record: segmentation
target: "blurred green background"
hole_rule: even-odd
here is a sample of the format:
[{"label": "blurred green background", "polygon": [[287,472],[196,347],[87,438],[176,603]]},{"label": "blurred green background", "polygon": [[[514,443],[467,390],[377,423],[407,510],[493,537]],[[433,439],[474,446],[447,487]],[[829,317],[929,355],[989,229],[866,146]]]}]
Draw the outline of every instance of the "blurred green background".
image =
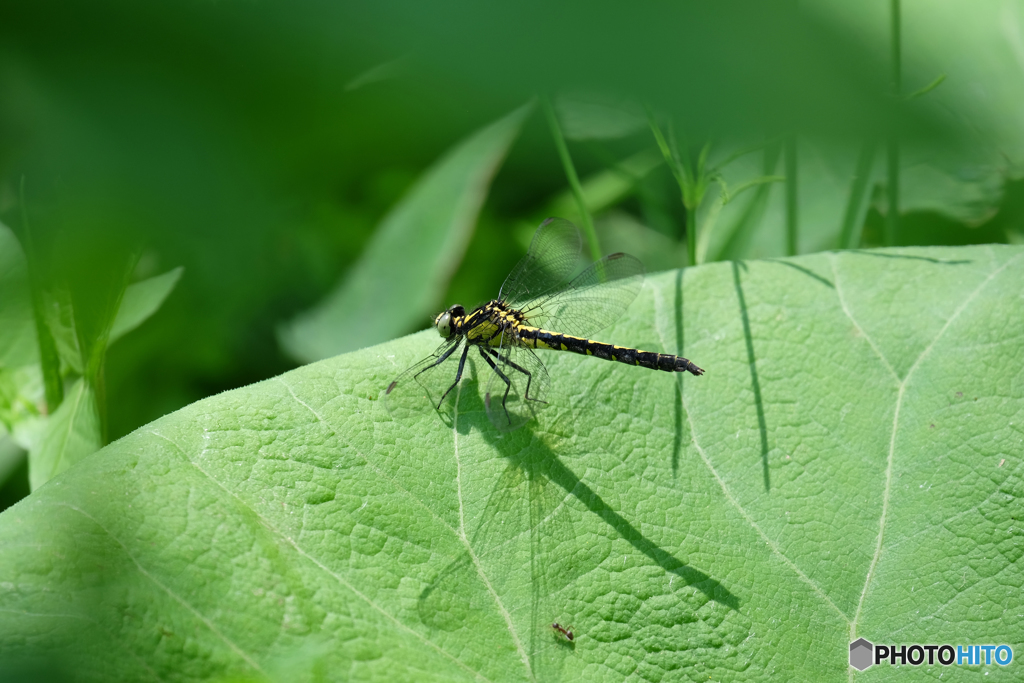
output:
[{"label": "blurred green background", "polygon": [[[766,258],[837,248],[1023,241],[1024,2],[941,1],[645,3],[641,7],[608,2],[433,3],[6,1],[0,9],[0,219],[9,238],[0,242],[0,510],[29,493],[28,450],[41,449],[56,390],[68,397],[80,376],[96,397],[98,416],[87,441],[99,445],[205,396],[277,375],[299,364],[425,328],[433,311],[456,301],[472,306],[494,296],[542,218],[557,214],[595,228],[592,250],[634,252],[652,271],[723,259]],[[113,346],[109,334],[143,284],[180,266],[137,325]],[[48,388],[38,320],[46,309],[68,318],[51,324],[58,386]],[[60,331],[76,346],[68,362]],[[573,172],[581,179],[578,196],[569,187]]]}]

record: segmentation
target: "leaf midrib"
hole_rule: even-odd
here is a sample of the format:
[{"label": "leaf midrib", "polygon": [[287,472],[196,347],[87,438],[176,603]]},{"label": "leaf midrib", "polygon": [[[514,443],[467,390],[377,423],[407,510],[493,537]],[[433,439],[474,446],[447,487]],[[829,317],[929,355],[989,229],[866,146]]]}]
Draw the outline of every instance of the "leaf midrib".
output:
[{"label": "leaf midrib", "polygon": [[[1002,265],[994,268],[964,299],[947,319],[940,329],[912,363],[905,376],[901,379],[876,342],[861,326],[851,313],[841,289],[835,263],[835,254],[829,254],[828,258],[833,269],[834,283],[841,309],[892,377],[896,384],[897,394],[886,467],[886,481],[881,503],[875,546],[864,581],[856,612],[852,618],[838,607],[819,584],[804,573],[795,562],[789,559],[778,544],[768,536],[733,494],[729,486],[720,475],[702,446],[697,427],[686,401],[686,395],[682,394],[682,405],[692,435],[693,443],[705,466],[718,484],[726,500],[740,515],[773,553],[822,599],[850,628],[850,641],[856,639],[856,628],[862,615],[865,602],[882,550],[891,495],[896,439],[899,427],[899,416],[907,388],[916,371],[949,329],[970,305],[997,276],[1022,258],[1024,253],[1009,259]],[[661,325],[654,327],[664,348],[669,348]],[[989,254],[995,267],[994,255],[990,249]]]},{"label": "leaf midrib", "polygon": [[[914,361],[900,385],[894,414],[886,472],[886,480],[875,550],[865,578],[865,582],[854,618],[850,622],[850,630],[851,642],[856,639],[856,629],[863,610],[863,606],[881,553],[890,497],[896,438],[900,413],[906,388],[919,365],[930,354],[931,350],[952,324],[991,281],[1014,262],[1020,259],[1022,254],[1009,259],[1001,266],[993,270],[961,303],[927,346]],[[990,258],[994,256],[990,248],[989,252]],[[873,342],[871,348],[876,348]]]},{"label": "leaf midrib", "polygon": [[466,549],[478,574],[489,592],[506,624],[514,644],[530,680],[535,680],[528,654],[516,629],[511,616],[494,588],[478,558],[466,533],[461,473],[461,460],[459,455],[458,408],[461,398],[463,383],[460,382],[456,390],[455,404],[452,427],[453,437],[453,454],[456,466],[456,482],[459,517],[459,524],[458,537]]},{"label": "leaf midrib", "polygon": [[[299,554],[346,588],[402,631],[411,635],[445,658],[484,682],[489,680],[480,673],[472,669],[463,662],[445,651],[426,637],[404,624],[364,593],[302,548],[269,520],[234,492],[192,460],[183,448],[166,436],[150,429],[149,433],[171,444],[194,469],[233,498],[244,508],[253,514],[273,536],[289,545]],[[330,427],[330,423],[325,420],[312,408],[299,399],[287,384],[282,381],[296,401],[305,407],[323,424]],[[251,661],[241,650],[233,646],[247,662]],[[370,460],[360,454],[368,464]],[[145,573],[141,566],[136,562],[140,570]],[[193,610],[196,614],[202,618],[198,611]],[[409,495],[415,500],[415,496]]]}]

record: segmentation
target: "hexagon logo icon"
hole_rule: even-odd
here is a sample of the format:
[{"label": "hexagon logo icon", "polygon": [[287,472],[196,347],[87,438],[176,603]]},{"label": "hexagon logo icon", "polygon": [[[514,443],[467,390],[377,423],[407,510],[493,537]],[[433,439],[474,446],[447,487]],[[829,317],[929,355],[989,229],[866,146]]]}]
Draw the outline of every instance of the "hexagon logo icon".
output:
[{"label": "hexagon logo icon", "polygon": [[865,639],[861,638],[850,644],[850,648],[849,661],[850,665],[860,671],[863,671],[872,665],[873,653],[873,644]]}]

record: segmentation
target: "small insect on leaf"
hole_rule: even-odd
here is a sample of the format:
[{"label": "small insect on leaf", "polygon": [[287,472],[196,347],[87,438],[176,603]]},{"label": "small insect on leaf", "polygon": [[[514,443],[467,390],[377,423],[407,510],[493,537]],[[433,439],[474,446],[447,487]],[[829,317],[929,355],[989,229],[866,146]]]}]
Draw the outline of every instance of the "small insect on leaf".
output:
[{"label": "small insect on leaf", "polygon": [[551,628],[555,631],[558,636],[567,640],[574,643],[574,635],[571,627],[567,628],[560,625],[560,624],[556,622],[551,624]]}]

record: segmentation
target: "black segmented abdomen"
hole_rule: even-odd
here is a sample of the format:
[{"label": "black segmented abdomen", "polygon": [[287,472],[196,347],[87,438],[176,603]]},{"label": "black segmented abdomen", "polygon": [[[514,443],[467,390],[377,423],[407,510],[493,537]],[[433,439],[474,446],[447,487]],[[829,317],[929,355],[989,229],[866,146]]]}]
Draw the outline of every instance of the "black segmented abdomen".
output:
[{"label": "black segmented abdomen", "polygon": [[642,367],[670,372],[689,372],[694,375],[702,375],[705,371],[685,358],[669,354],[663,354],[624,347],[620,347],[596,341],[535,329],[526,329],[521,331],[520,338],[532,347],[531,340],[535,340],[535,347],[569,351],[583,355],[589,355],[606,360],[611,360]]}]

